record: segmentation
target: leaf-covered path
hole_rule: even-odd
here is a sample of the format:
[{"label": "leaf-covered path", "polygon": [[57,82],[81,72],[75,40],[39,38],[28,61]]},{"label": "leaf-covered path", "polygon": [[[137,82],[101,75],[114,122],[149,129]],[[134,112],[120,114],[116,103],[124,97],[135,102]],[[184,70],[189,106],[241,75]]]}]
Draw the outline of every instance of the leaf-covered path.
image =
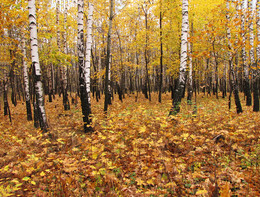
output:
[{"label": "leaf-covered path", "polygon": [[[72,105],[72,109],[66,112],[62,110],[62,98],[56,97],[55,101],[51,103],[46,102],[46,109],[50,126],[49,133],[42,135],[40,130],[35,129],[32,122],[27,122],[25,104],[20,102],[16,108],[10,106],[14,124],[10,125],[8,117],[3,117],[3,108],[0,113],[0,196],[194,196],[213,196],[218,192],[223,196],[259,196],[259,165],[260,161],[259,157],[260,149],[259,143],[260,117],[258,113],[253,113],[251,107],[245,107],[244,101],[242,101],[244,112],[238,116],[233,108],[229,113],[226,99],[220,99],[199,97],[197,105],[197,115],[193,115],[194,107],[183,103],[181,113],[176,117],[167,117],[171,104],[170,95],[164,95],[162,104],[154,101],[150,102],[141,98],[135,103],[135,95],[129,95],[122,104],[116,97],[106,117],[103,114],[103,100],[98,103],[93,99],[92,107],[94,116],[93,121],[95,132],[90,134],[82,133],[83,127],[80,104]],[[151,95],[153,99],[157,98],[156,95]]]}]

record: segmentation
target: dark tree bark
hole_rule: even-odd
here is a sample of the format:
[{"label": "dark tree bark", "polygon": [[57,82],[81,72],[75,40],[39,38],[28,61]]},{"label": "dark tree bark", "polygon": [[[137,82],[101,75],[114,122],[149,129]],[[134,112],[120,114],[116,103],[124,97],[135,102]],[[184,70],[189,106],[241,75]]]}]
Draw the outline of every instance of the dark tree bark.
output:
[{"label": "dark tree bark", "polygon": [[111,42],[111,35],[112,27],[113,13],[114,1],[112,0],[110,0],[110,9],[109,26],[107,38],[107,47],[106,62],[105,82],[105,98],[104,107],[104,111],[107,112],[108,106],[110,102],[111,104],[111,93],[108,86],[112,84],[109,84],[109,80],[110,66],[110,60]]},{"label": "dark tree bark", "polygon": [[[253,102],[254,100],[253,105],[253,111],[255,112],[259,112],[259,79],[257,75],[258,74],[255,74],[253,84]],[[253,71],[256,72],[258,71]]]},{"label": "dark tree bark", "polygon": [[89,132],[93,130],[90,124],[91,124],[91,117],[88,115],[91,114],[91,109],[89,104],[88,101],[89,96],[87,91],[85,78],[84,74],[84,41],[83,24],[84,6],[84,2],[83,0],[79,0],[78,3],[78,55],[79,75],[79,89],[81,102],[82,114],[83,114],[84,130],[85,132]]},{"label": "dark tree bark", "polygon": [[[162,34],[162,12],[160,9],[160,67],[159,82],[159,97],[158,99],[161,104],[162,97],[161,99],[162,92],[162,88],[163,74],[163,49]],[[162,3],[160,0],[160,8],[162,7]]]}]

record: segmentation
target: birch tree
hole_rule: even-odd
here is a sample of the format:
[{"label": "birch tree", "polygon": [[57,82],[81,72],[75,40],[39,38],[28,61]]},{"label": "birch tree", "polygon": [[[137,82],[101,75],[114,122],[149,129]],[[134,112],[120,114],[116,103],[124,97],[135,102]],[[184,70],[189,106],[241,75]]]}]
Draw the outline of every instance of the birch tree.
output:
[{"label": "birch tree", "polygon": [[[28,121],[32,120],[32,116],[31,107],[30,99],[29,84],[28,70],[27,66],[26,55],[26,50],[25,41],[23,37],[22,42],[23,59],[23,68],[24,84],[25,96],[26,102],[27,118]],[[24,35],[23,36],[24,38]]]},{"label": "birch tree", "polygon": [[182,20],[181,39],[181,50],[179,75],[178,86],[175,91],[174,97],[173,100],[173,105],[170,111],[170,115],[174,115],[180,112],[180,105],[182,97],[184,91],[185,81],[185,74],[187,65],[187,61],[188,53],[187,55],[188,45],[188,32],[189,28],[188,13],[188,0],[182,0]]},{"label": "birch tree", "polygon": [[111,96],[109,80],[110,76],[110,62],[111,44],[111,37],[112,27],[113,13],[114,1],[112,0],[110,0],[110,11],[109,22],[109,26],[107,38],[107,49],[106,60],[105,65],[106,63],[105,81],[105,98],[104,107],[104,111],[107,112],[108,106],[108,105],[111,101]]},{"label": "birch tree", "polygon": [[29,22],[30,36],[31,54],[32,64],[34,72],[34,82],[36,98],[36,105],[37,113],[38,117],[40,124],[41,129],[45,132],[46,132],[48,127],[44,103],[44,98],[42,85],[41,76],[41,68],[39,62],[38,46],[37,33],[36,11],[35,1],[36,0],[30,0],[28,1],[29,15]]},{"label": "birch tree", "polygon": [[[88,95],[87,88],[87,82],[86,78],[87,74],[87,70],[84,65],[84,38],[83,27],[84,7],[84,0],[78,0],[78,49],[78,56],[79,76],[80,95],[83,118],[84,126],[84,131],[87,132],[91,131],[92,129],[90,125],[91,121],[89,115],[91,112],[90,104],[88,98],[89,100],[90,95]],[[86,59],[89,59],[89,65],[90,63],[90,57]],[[89,56],[92,54],[88,52]]]},{"label": "birch tree", "polygon": [[[192,74],[193,64],[192,60],[193,62],[192,55],[192,47],[193,47],[192,43],[188,42],[189,59],[189,65],[188,80],[188,94],[187,99],[189,103],[190,104],[191,104],[193,89],[193,81]],[[193,35],[193,23],[191,23],[191,32]],[[188,35],[189,37],[189,34]]]},{"label": "birch tree", "polygon": [[163,18],[162,13],[162,0],[160,0],[160,16],[159,20],[160,30],[160,74],[159,89],[159,94],[158,99],[161,104],[162,87],[163,77],[163,46],[162,35],[163,37],[162,32],[163,34],[162,29],[162,22]]},{"label": "birch tree", "polygon": [[[62,86],[63,92],[62,90],[63,96],[63,100],[64,110],[68,110],[70,109],[70,105],[68,97],[68,80],[67,82],[68,69],[67,65],[64,65],[62,68],[62,82],[63,88]],[[67,39],[67,11],[68,13],[67,5],[67,1],[65,1],[65,5],[64,18],[64,49],[64,53],[67,54],[68,54],[67,45],[66,43]]]},{"label": "birch tree", "polygon": [[257,53],[257,61],[255,67],[255,69],[253,75],[253,96],[254,100],[253,111],[258,112],[259,112],[259,78],[259,70],[260,52],[260,0],[257,0],[256,6],[257,16],[257,41],[258,41],[256,53]]},{"label": "birch tree", "polygon": [[[238,85],[236,80],[233,63],[233,55],[231,51],[232,48],[231,43],[231,31],[228,25],[227,26],[227,31],[228,49],[229,49],[228,56],[228,60],[230,72],[230,74],[231,80],[230,78],[231,84],[231,92],[232,90],[235,98],[235,101],[237,113],[242,113],[242,108],[239,97]],[[230,22],[230,15],[229,11],[230,7],[229,2],[230,4],[230,0],[227,0],[226,3],[227,12],[226,16],[227,22]]]},{"label": "birch tree", "polygon": [[[90,94],[91,96],[90,87],[90,80],[91,74],[90,76],[91,66],[91,52],[92,40],[92,36],[93,12],[93,4],[91,3],[89,3],[89,7],[87,23],[87,32],[86,49],[85,60],[84,73],[84,77],[86,86],[87,100],[87,115],[90,123],[91,121],[91,116],[90,118],[91,112],[91,99]],[[88,127],[90,127],[89,125]]]},{"label": "birch tree", "polygon": [[245,8],[246,0],[242,0],[242,5],[241,22],[242,40],[242,60],[244,68],[244,81],[245,85],[244,86],[244,90],[246,97],[246,104],[247,106],[251,106],[252,102],[251,101],[251,93],[249,83],[249,69],[247,53],[246,48],[246,38],[245,21],[246,21],[245,16],[245,12],[243,8]]}]

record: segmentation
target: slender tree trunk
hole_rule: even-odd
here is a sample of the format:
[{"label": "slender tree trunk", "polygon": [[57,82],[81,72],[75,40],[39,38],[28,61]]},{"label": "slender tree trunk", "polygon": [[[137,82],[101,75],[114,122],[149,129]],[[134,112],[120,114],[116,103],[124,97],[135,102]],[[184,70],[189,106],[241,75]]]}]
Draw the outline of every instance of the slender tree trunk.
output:
[{"label": "slender tree trunk", "polygon": [[175,115],[180,112],[180,105],[182,97],[185,87],[185,75],[187,64],[187,60],[188,36],[189,23],[188,18],[188,0],[182,0],[182,23],[181,46],[181,50],[180,65],[179,76],[178,85],[175,91],[173,102],[173,105],[170,111],[170,114],[168,115]]},{"label": "slender tree trunk", "polygon": [[[245,14],[242,10],[241,23],[242,39],[243,43],[242,50],[242,59],[244,70],[244,90],[246,98],[246,104],[247,106],[251,106],[252,104],[251,93],[249,81],[249,69],[247,53],[246,48],[246,37],[245,20]],[[246,0],[242,0],[242,8],[244,8],[246,3]]]},{"label": "slender tree trunk", "polygon": [[[189,66],[188,81],[188,95],[187,99],[189,104],[191,104],[193,89],[193,82],[192,84],[193,80],[192,75],[193,64],[192,59],[193,61],[192,57],[192,53],[193,47],[192,43],[189,42],[188,44],[189,56]],[[193,23],[191,23],[191,33],[193,37]]]},{"label": "slender tree trunk", "polygon": [[[93,19],[92,21],[93,15],[93,4],[91,3],[89,3],[89,7],[87,23],[87,33],[86,48],[85,53],[86,51],[85,58],[85,64],[83,74],[84,72],[84,77],[86,85],[87,103],[86,110],[89,122],[88,124],[91,123],[91,99],[90,84],[91,72],[90,74],[91,68],[90,69],[91,63],[91,55],[92,37],[92,27]],[[92,128],[89,124],[87,127],[87,131],[91,131],[92,129]]]},{"label": "slender tree trunk", "polygon": [[28,1],[29,15],[29,26],[30,32],[31,48],[31,52],[32,64],[34,68],[34,78],[35,76],[34,84],[35,88],[36,100],[37,108],[39,116],[40,126],[44,133],[45,132],[46,132],[48,127],[44,103],[44,98],[42,85],[41,78],[41,68],[39,62],[38,46],[37,33],[36,13],[35,0],[30,0]]},{"label": "slender tree trunk", "polygon": [[159,78],[160,76],[159,83],[159,97],[158,99],[161,104],[162,87],[163,77],[163,48],[162,35],[163,37],[162,32],[162,9],[161,11],[162,7],[162,3],[161,0],[160,1],[160,74]]},{"label": "slender tree trunk", "polygon": [[117,85],[118,92],[119,96],[119,100],[122,102],[123,101],[123,97],[125,86],[125,69],[123,63],[123,50],[121,42],[121,38],[118,30],[117,32],[119,44],[120,60],[120,70],[122,70],[120,74],[120,81]]},{"label": "slender tree trunk", "polygon": [[[146,78],[145,83],[145,97],[150,99],[148,100],[151,101],[151,90],[149,77],[148,66],[149,62],[149,58],[148,41],[149,40],[148,33],[148,15],[147,10],[144,10],[145,16],[145,20],[146,34],[145,51],[144,56],[145,54],[145,65],[146,75],[145,80]],[[147,93],[148,90],[148,95]]]},{"label": "slender tree trunk", "polygon": [[[64,65],[62,69],[64,71],[60,74],[64,75],[62,77],[62,82],[63,88],[62,86],[63,92],[63,100],[64,110],[70,110],[70,104],[68,96],[68,66],[66,65]],[[64,20],[64,53],[67,54],[68,54],[67,45],[66,43],[67,39],[67,3],[65,3],[65,7]]]},{"label": "slender tree trunk", "polygon": [[84,64],[84,38],[83,27],[84,7],[84,0],[78,0],[78,56],[79,74],[79,78],[80,94],[82,111],[83,117],[84,127],[84,131],[87,132],[91,131],[92,129],[90,125],[91,121],[90,116],[89,118],[88,114],[90,111],[90,107],[88,104],[88,97],[86,79],[86,70]]},{"label": "slender tree trunk", "polygon": [[51,62],[51,75],[52,81],[51,79],[52,85],[52,89],[51,94],[52,92],[53,99],[55,99],[55,70],[53,65]]},{"label": "slender tree trunk", "polygon": [[12,91],[11,94],[11,100],[13,105],[16,106],[17,104],[16,92],[15,81],[15,71],[14,73],[15,65],[15,61],[14,52],[15,51],[11,50],[10,49],[11,59],[13,59],[11,64],[10,75],[10,83]]},{"label": "slender tree trunk", "polygon": [[27,66],[26,56],[26,52],[25,41],[23,37],[22,43],[23,59],[23,67],[24,83],[25,94],[26,102],[27,118],[28,121],[31,121],[32,119],[32,115],[30,99],[29,86],[29,82]]},{"label": "slender tree trunk", "polygon": [[253,96],[254,100],[253,111],[258,112],[259,112],[259,78],[259,74],[260,56],[260,0],[257,0],[256,9],[257,7],[257,39],[258,43],[257,48],[256,54],[257,52],[257,61],[255,65],[254,75],[253,76]]},{"label": "slender tree trunk", "polygon": [[[237,83],[233,66],[233,61],[232,54],[230,51],[228,54],[229,62],[230,72],[231,88],[234,94],[236,107],[237,111],[237,113],[242,113],[242,107],[240,102],[239,95],[238,87]],[[231,49],[231,33],[230,29],[227,24],[227,34],[228,44],[228,48]],[[227,0],[227,8],[228,12],[226,16],[228,22],[230,21],[229,8],[229,1],[231,0]]]},{"label": "slender tree trunk", "polygon": [[[9,117],[11,117],[10,112],[10,110],[8,100],[8,81],[7,74],[6,70],[4,70],[4,74],[3,87],[3,94],[4,110],[4,116],[8,115],[9,113]],[[11,123],[11,118],[10,121]]]},{"label": "slender tree trunk", "polygon": [[111,40],[112,23],[113,17],[113,13],[114,1],[112,0],[110,0],[110,9],[109,26],[107,38],[107,50],[106,59],[105,66],[106,64],[105,81],[105,98],[104,107],[104,111],[107,112],[108,106],[111,100],[111,96],[109,80],[110,76],[110,60]]}]

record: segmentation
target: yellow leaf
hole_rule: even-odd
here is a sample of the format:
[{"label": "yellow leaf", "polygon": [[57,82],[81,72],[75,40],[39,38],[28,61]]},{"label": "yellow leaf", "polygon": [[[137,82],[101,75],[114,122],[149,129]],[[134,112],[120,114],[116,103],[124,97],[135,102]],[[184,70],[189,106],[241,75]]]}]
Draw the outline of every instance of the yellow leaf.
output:
[{"label": "yellow leaf", "polygon": [[88,160],[84,155],[83,158],[80,160],[83,162],[87,160]]},{"label": "yellow leaf", "polygon": [[147,182],[147,184],[153,185],[154,183],[152,179],[149,179]]},{"label": "yellow leaf", "polygon": [[36,185],[36,182],[35,181],[31,181],[32,186],[33,185]]},{"label": "yellow leaf", "polygon": [[44,174],[43,170],[40,174],[40,176],[45,176],[45,172]]},{"label": "yellow leaf", "polygon": [[142,126],[140,129],[140,133],[144,133],[146,130],[146,126]]},{"label": "yellow leaf", "polygon": [[25,177],[21,180],[26,181],[30,180],[30,177]]},{"label": "yellow leaf", "polygon": [[209,192],[206,190],[199,190],[196,192],[196,196],[197,195],[207,194]]},{"label": "yellow leaf", "polygon": [[93,153],[92,155],[92,159],[96,160],[98,156],[98,153]]},{"label": "yellow leaf", "polygon": [[71,150],[74,151],[79,151],[80,149],[75,147]]},{"label": "yellow leaf", "polygon": [[183,133],[181,137],[185,138],[183,139],[186,140],[189,135],[189,133]]},{"label": "yellow leaf", "polygon": [[144,181],[139,177],[137,178],[136,179],[137,185],[143,185],[144,183]]}]

